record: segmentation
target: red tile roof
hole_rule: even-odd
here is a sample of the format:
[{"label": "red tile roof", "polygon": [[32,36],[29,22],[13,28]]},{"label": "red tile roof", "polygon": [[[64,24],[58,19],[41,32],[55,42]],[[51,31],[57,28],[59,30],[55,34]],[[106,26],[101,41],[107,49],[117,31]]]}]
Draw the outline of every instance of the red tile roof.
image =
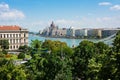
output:
[{"label": "red tile roof", "polygon": [[0,30],[20,30],[21,28],[20,27],[15,25],[16,26],[0,26]]}]

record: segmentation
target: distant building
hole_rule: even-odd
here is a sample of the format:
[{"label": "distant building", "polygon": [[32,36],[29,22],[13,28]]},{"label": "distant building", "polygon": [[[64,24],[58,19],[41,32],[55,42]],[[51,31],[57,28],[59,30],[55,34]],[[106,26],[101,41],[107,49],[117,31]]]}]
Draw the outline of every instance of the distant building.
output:
[{"label": "distant building", "polygon": [[100,29],[89,29],[88,32],[88,38],[99,38],[97,37],[101,38],[102,36],[102,30]]},{"label": "distant building", "polygon": [[75,29],[71,27],[68,29],[67,28],[66,36],[69,37],[75,37]]},{"label": "distant building", "polygon": [[41,35],[46,36],[48,36],[50,31],[49,32],[49,28],[45,28],[42,32]]},{"label": "distant building", "polygon": [[24,45],[28,45],[28,30],[26,29],[22,29],[21,27],[17,26],[0,26],[0,39],[3,40],[3,39],[8,40],[9,44],[9,50],[18,50],[19,47]]},{"label": "distant building", "polygon": [[53,30],[54,35],[52,36],[60,36],[58,37],[62,36],[64,37],[65,35],[66,37],[66,29],[59,29],[57,30]]},{"label": "distant building", "polygon": [[42,32],[43,31],[39,30],[39,34],[42,34]]},{"label": "distant building", "polygon": [[83,37],[87,36],[87,29],[76,29],[75,32],[75,36],[78,37]]},{"label": "distant building", "polygon": [[96,29],[91,29],[87,28],[81,29],[75,29],[71,27],[69,28],[60,28],[54,24],[53,20],[49,27],[45,28],[42,32],[43,37],[44,36],[55,37],[66,37],[70,38],[68,37],[82,38],[104,38],[110,36],[114,34],[119,30],[120,30],[120,29],[116,28],[117,29],[103,29],[105,28],[101,29],[100,28]]},{"label": "distant building", "polygon": [[50,36],[54,37],[59,36],[57,37],[61,36],[65,36],[66,34],[66,29],[65,28],[61,29],[58,29],[60,28],[53,23],[55,22],[52,22],[50,26],[50,27],[47,28],[43,30],[42,35],[46,36]]}]

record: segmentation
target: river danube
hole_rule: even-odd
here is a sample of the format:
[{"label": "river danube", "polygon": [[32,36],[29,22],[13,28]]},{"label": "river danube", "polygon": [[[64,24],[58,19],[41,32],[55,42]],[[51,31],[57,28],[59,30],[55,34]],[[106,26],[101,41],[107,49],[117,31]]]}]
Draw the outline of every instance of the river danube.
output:
[{"label": "river danube", "polygon": [[[44,42],[46,40],[54,40],[52,41],[58,40],[62,42],[66,42],[68,46],[72,47],[74,45],[75,46],[79,45],[80,42],[86,39],[74,39],[60,38],[53,38],[47,37],[43,37],[36,35],[29,34],[29,45],[31,42],[31,40],[33,40],[37,39]],[[98,42],[98,39],[87,39],[94,42]]]}]

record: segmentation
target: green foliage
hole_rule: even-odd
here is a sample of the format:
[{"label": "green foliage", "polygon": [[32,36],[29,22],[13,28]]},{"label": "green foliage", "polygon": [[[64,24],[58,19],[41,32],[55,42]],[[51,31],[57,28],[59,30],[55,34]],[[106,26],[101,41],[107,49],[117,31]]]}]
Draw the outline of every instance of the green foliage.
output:
[{"label": "green foliage", "polygon": [[53,54],[50,54],[42,53],[41,57],[39,54],[35,54],[33,58],[27,63],[27,67],[28,65],[30,66],[28,70],[31,71],[32,75],[34,75],[35,79],[36,80],[40,80],[38,79],[45,80],[55,80],[53,79],[58,80],[64,80],[62,79],[68,80],[72,80],[72,77],[71,66],[67,64],[71,64],[70,60],[66,59],[61,59],[61,57]]},{"label": "green foliage", "polygon": [[22,46],[20,46],[19,49],[19,51],[26,54],[30,54],[32,50],[32,48],[26,45]]},{"label": "green foliage", "polygon": [[113,42],[113,49],[115,52],[119,52],[120,54],[120,30],[116,35],[116,37],[114,41]]},{"label": "green foliage", "polygon": [[67,46],[66,43],[60,42],[61,41],[56,41],[46,40],[42,45],[42,49],[46,48],[47,50],[51,50],[51,53],[50,54],[46,52],[42,52],[39,50],[40,51],[35,51],[35,54],[33,54],[32,59],[25,65],[30,67],[26,69],[28,69],[28,73],[30,73],[29,77],[31,75],[33,75],[35,80],[55,80],[53,79],[58,80],[72,80],[72,59],[69,58],[71,57],[73,53],[72,49]]},{"label": "green foliage", "polygon": [[19,53],[18,58],[19,59],[24,59],[25,57],[25,53]]},{"label": "green foliage", "polygon": [[105,50],[109,49],[109,46],[103,42],[97,42],[99,43],[95,43],[96,49],[96,53],[102,54],[102,52],[103,54]]},{"label": "green foliage", "polygon": [[75,48],[75,52],[73,57],[73,61],[74,65],[73,64],[74,68],[73,73],[76,78],[80,78],[87,79],[88,74],[87,73],[89,61],[95,54],[95,47],[94,43],[86,40],[84,41],[82,41],[79,45],[79,46]]},{"label": "green foliage", "polygon": [[41,53],[42,48],[41,45],[42,47],[42,42],[36,39],[37,40],[32,40],[31,45],[30,44],[31,48],[30,49],[32,50],[29,50],[31,55],[32,56],[37,53]]},{"label": "green foliage", "polygon": [[1,59],[0,60],[0,66],[1,68],[3,64],[4,66],[7,62],[7,60],[3,58]]},{"label": "green foliage", "polygon": [[58,41],[45,40],[45,42],[43,42],[42,47],[42,48],[46,48],[49,52],[50,50],[52,54],[56,54],[62,57],[63,56],[68,55],[72,55],[73,51],[72,49],[68,47],[66,43]]},{"label": "green foliage", "polygon": [[0,58],[5,58],[5,54],[1,53],[0,54]]},{"label": "green foliage", "polygon": [[0,66],[0,80],[26,80],[26,76],[25,72],[21,67],[17,66],[15,66],[12,61],[13,60],[6,61],[8,60],[0,60],[0,61],[2,64]]},{"label": "green foliage", "polygon": [[41,49],[42,42],[36,39],[37,40],[32,40],[31,45],[32,48],[37,49]]},{"label": "green foliage", "polygon": [[9,52],[7,50],[3,49],[2,52],[3,54],[7,54]]},{"label": "green foliage", "polygon": [[2,49],[8,49],[9,48],[9,44],[8,40],[0,40],[0,44]]},{"label": "green foliage", "polygon": [[[119,34],[120,32],[118,32],[115,39],[113,43],[113,47],[110,47],[102,42],[94,43],[90,41],[85,40],[81,42],[78,46],[73,49],[67,46],[67,44],[63,42],[58,41],[44,40],[46,41],[42,43],[41,41],[37,40],[33,40],[31,44],[31,47],[25,46],[21,46],[20,49],[22,53],[21,53],[17,56],[20,58],[25,58],[25,54],[23,53],[30,53],[32,54],[32,58],[26,63],[25,63],[23,67],[14,65],[13,62],[14,61],[9,60],[9,61],[2,58],[0,60],[0,80],[73,80],[71,79],[76,80],[80,79],[83,80],[119,80],[120,78],[120,36]],[[0,55],[1,57],[3,53],[3,52],[1,50]]]}]

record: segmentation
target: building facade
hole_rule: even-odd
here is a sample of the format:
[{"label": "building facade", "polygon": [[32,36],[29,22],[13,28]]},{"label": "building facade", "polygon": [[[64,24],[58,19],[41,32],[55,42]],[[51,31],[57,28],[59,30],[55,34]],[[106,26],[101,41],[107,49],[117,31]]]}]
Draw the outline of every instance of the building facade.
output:
[{"label": "building facade", "polygon": [[66,36],[69,37],[75,37],[75,29],[71,27],[68,29],[67,28]]},{"label": "building facade", "polygon": [[50,26],[50,27],[47,28],[43,30],[42,35],[44,36],[48,36],[57,37],[66,36],[66,29],[64,28],[60,28],[53,23],[55,22],[52,22]]},{"label": "building facade", "polygon": [[9,50],[18,50],[19,47],[24,45],[28,45],[28,30],[26,29],[22,29],[21,27],[17,26],[0,26],[0,40],[8,40],[9,44]]},{"label": "building facade", "polygon": [[75,35],[76,37],[80,37],[83,38],[87,36],[87,29],[76,29],[75,31]]},{"label": "building facade", "polygon": [[100,29],[89,29],[88,32],[88,38],[101,38],[102,36],[102,30]]},{"label": "building facade", "polygon": [[117,33],[118,30],[120,30],[119,28],[107,28],[109,29],[101,28],[95,28],[97,29],[93,28],[88,28],[74,29],[73,27],[67,28],[60,28],[53,23],[55,22],[52,22],[50,26],[46,28],[42,31],[41,35],[51,37],[60,37],[75,38],[103,38],[108,37],[116,33]]}]

